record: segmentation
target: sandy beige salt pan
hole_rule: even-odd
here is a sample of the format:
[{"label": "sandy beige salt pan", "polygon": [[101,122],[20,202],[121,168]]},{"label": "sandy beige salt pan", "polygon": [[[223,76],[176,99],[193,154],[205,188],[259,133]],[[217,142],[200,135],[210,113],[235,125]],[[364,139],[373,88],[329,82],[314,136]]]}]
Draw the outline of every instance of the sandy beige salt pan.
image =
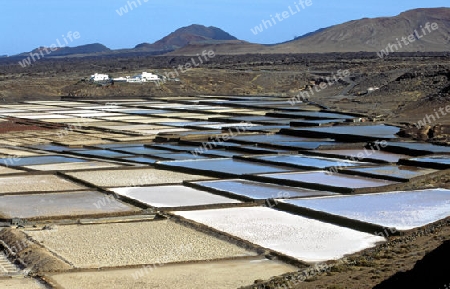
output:
[{"label": "sandy beige salt pan", "polygon": [[105,224],[97,225],[76,225],[58,226],[58,230],[52,230],[45,234],[30,231],[25,232],[43,244],[50,250],[68,260],[77,267],[88,268],[165,263],[219,259],[242,256],[255,256],[256,254],[232,244],[168,220],[150,222]]},{"label": "sandy beige salt pan", "polygon": [[155,169],[135,169],[131,170],[102,170],[86,172],[80,172],[66,173],[69,175],[96,185],[103,187],[119,187],[138,186],[162,184],[180,184],[186,180],[211,179],[206,177],[198,175],[194,175]]},{"label": "sandy beige salt pan", "polygon": [[[28,166],[24,167],[26,168],[41,171],[61,171],[80,170],[97,169],[102,168],[106,168],[119,167],[122,165],[112,163],[95,161],[90,162],[67,163],[53,164],[38,165]],[[0,170],[0,175],[2,172],[0,168]]]},{"label": "sandy beige salt pan", "polygon": [[150,288],[205,289],[215,288],[220,289],[237,288],[252,284],[256,279],[265,280],[275,276],[290,272],[296,271],[296,267],[289,266],[280,262],[272,261],[265,259],[258,258],[251,260],[238,260],[222,261],[194,264],[188,264],[141,267],[133,269],[89,272],[69,273],[50,275],[52,279],[65,288],[85,288],[110,289],[112,284],[117,288],[123,288],[146,289]]},{"label": "sandy beige salt pan", "polygon": [[85,189],[84,187],[60,178],[54,175],[29,175],[25,176],[16,176],[0,177],[0,194],[11,193],[38,192],[66,191],[80,190]]},{"label": "sandy beige salt pan", "polygon": [[8,155],[18,157],[33,156],[37,155],[41,155],[43,153],[24,151],[25,150],[21,150],[6,148],[0,148],[0,154]]},{"label": "sandy beige salt pan", "polygon": [[6,167],[0,166],[0,175],[10,174],[19,173],[24,173],[24,171],[13,169]]},{"label": "sandy beige salt pan", "polygon": [[71,216],[69,217],[88,215],[90,216],[95,215],[102,216],[108,214],[112,214],[125,213],[130,214],[140,210],[130,205],[121,202],[110,196],[97,192],[69,192],[67,193],[52,193],[38,194],[16,195],[0,196],[0,216],[8,218],[27,218]]}]

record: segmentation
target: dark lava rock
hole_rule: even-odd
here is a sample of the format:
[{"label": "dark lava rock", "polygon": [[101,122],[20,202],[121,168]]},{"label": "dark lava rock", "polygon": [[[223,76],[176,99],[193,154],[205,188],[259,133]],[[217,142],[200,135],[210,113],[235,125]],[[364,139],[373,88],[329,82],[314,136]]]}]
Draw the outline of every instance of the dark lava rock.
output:
[{"label": "dark lava rock", "polygon": [[448,262],[450,255],[450,241],[446,241],[439,247],[425,256],[422,260],[418,261],[412,270],[405,272],[401,272],[397,273],[390,278],[377,285],[372,289],[409,288],[426,288],[445,289],[450,288],[450,278]]}]

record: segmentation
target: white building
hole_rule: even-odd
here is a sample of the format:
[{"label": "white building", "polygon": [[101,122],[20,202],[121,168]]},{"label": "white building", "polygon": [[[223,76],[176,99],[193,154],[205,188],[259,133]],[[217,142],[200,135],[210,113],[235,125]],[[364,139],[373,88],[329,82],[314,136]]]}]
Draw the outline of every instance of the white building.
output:
[{"label": "white building", "polygon": [[114,78],[112,80],[115,82],[120,82],[135,83],[152,82],[156,82],[161,80],[158,75],[152,73],[142,72],[142,74],[137,75],[130,77],[130,76]]},{"label": "white building", "polygon": [[96,82],[105,81],[109,80],[109,76],[105,74],[101,74],[95,73],[96,74],[92,75],[91,74],[90,81]]},{"label": "white building", "polygon": [[160,80],[159,76],[151,73],[143,72],[142,75],[142,79],[146,79],[148,81],[156,81]]},{"label": "white building", "polygon": [[125,77],[123,77],[113,78],[113,81],[116,82],[128,82],[129,76]]},{"label": "white building", "polygon": [[160,80],[159,76],[151,73],[143,72],[139,75],[136,75],[130,78],[131,81],[127,81],[130,82],[143,82],[152,81],[156,81]]}]

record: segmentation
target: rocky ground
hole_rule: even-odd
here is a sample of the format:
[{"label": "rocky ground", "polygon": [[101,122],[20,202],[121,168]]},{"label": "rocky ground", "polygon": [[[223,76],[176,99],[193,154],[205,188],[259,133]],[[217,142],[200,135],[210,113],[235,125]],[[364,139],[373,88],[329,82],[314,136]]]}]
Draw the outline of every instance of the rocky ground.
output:
[{"label": "rocky ground", "polygon": [[[179,70],[179,66],[193,61],[191,57],[183,56],[133,57],[123,59],[107,58],[79,58],[42,60],[25,69],[15,62],[3,60],[0,64],[0,102],[7,103],[35,99],[58,99],[62,97],[123,96],[146,96],[203,94],[214,95],[276,95],[290,97],[297,95],[302,89],[315,88],[314,93],[309,99],[325,104],[328,108],[361,112],[390,121],[414,123],[425,118],[426,124],[433,128],[436,124],[450,124],[450,114],[445,111],[450,96],[450,65],[447,54],[403,54],[381,59],[373,53],[346,53],[348,54],[280,55],[259,55],[215,56],[197,68],[189,70]],[[116,84],[112,86],[93,85],[85,81],[93,72],[105,73],[115,77],[138,74],[143,71],[154,72],[159,74],[177,76],[181,81],[169,81],[159,87],[152,83],[140,84]],[[340,72],[348,70],[351,76],[347,78],[340,77]],[[320,87],[320,83],[327,83],[327,87]]]}]

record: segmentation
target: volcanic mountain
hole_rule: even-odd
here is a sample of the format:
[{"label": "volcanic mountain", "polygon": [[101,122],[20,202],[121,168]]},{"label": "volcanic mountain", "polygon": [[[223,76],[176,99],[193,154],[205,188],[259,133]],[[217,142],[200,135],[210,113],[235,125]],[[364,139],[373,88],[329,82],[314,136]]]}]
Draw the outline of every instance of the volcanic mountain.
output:
[{"label": "volcanic mountain", "polygon": [[134,50],[141,51],[161,51],[170,52],[184,47],[191,44],[213,44],[224,43],[237,40],[237,38],[222,30],[213,26],[208,27],[201,25],[194,24],[189,26],[180,28],[161,39],[152,44],[147,43],[143,43],[136,46]]},{"label": "volcanic mountain", "polygon": [[[317,52],[321,53],[332,52],[357,52],[361,51],[378,52],[389,47],[389,52],[414,52],[418,51],[425,52],[450,51],[450,8],[431,8],[427,9],[420,9],[410,10],[393,17],[369,18],[351,21],[319,30],[316,32],[292,41],[270,47],[263,52],[282,53],[310,53]],[[434,22],[433,29],[430,28]],[[393,45],[397,44],[397,48]]]}]

